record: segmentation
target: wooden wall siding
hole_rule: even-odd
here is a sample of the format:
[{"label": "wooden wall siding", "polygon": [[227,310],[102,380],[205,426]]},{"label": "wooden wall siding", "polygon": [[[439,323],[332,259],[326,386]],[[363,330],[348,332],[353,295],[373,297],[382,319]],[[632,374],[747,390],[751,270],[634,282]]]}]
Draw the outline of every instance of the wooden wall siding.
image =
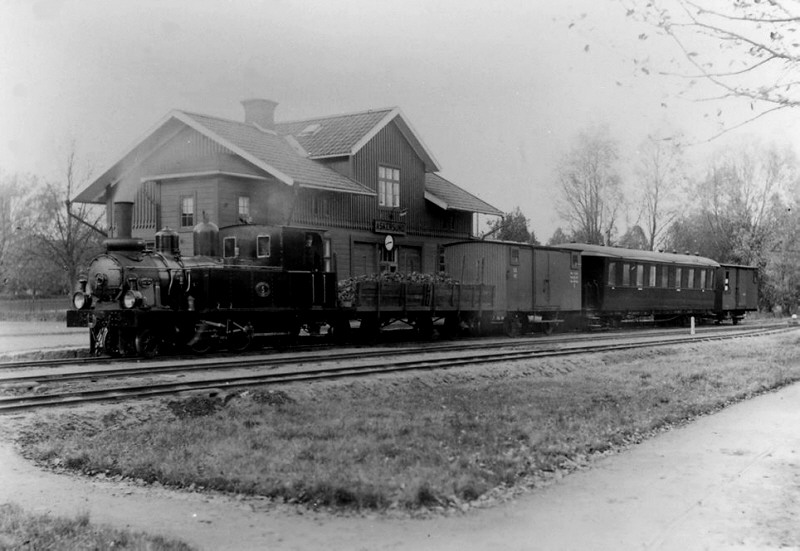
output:
[{"label": "wooden wall siding", "polygon": [[[378,167],[382,165],[400,169],[400,208],[409,210],[403,219],[409,232],[414,232],[418,230],[424,218],[425,202],[424,198],[425,172],[424,164],[393,122],[385,127],[353,157],[353,178],[377,193]],[[378,197],[363,197],[353,202],[356,210],[353,214],[357,220],[368,220],[371,225],[373,219],[390,220],[394,209],[378,208]]]},{"label": "wooden wall siding", "polygon": [[132,229],[137,230],[150,230],[153,234],[159,229],[160,219],[160,207],[161,203],[160,194],[160,188],[157,182],[149,181],[142,185],[136,195],[133,208]]},{"label": "wooden wall siding", "polygon": [[207,177],[205,178],[187,179],[171,182],[167,185],[162,185],[161,195],[162,203],[161,219],[163,224],[179,233],[181,253],[185,255],[193,254],[192,227],[182,227],[180,218],[181,206],[181,197],[190,196],[194,198],[194,224],[202,221],[203,211],[207,214],[210,220],[219,220],[219,214],[218,210],[219,204],[218,198],[219,178],[215,177]]},{"label": "wooden wall siding", "polygon": [[161,148],[142,165],[146,175],[154,175],[201,172],[218,170],[263,176],[263,172],[214,141],[190,128],[186,128]]},{"label": "wooden wall siding", "polygon": [[222,177],[219,189],[219,218],[212,221],[221,227],[238,224],[240,223],[238,213],[238,200],[240,196],[246,196],[250,198],[250,216],[253,224],[281,225],[287,222],[293,194],[291,189],[283,183],[273,179],[266,181],[245,179],[230,177]]},{"label": "wooden wall siding", "polygon": [[322,217],[313,212],[313,203],[312,195],[321,192],[309,189],[302,189],[292,221],[299,224],[318,225],[322,222],[327,226],[357,230],[372,231],[374,219],[403,221],[406,225],[407,234],[430,237],[440,237],[454,239],[469,238],[472,230],[472,214],[455,211],[445,211],[425,200],[425,166],[394,123],[390,123],[350,160],[338,159],[320,161],[330,168],[356,180],[377,192],[378,167],[382,165],[401,169],[401,209],[407,209],[406,215],[400,218],[396,210],[378,207],[378,197],[337,194],[330,202],[330,214]]}]

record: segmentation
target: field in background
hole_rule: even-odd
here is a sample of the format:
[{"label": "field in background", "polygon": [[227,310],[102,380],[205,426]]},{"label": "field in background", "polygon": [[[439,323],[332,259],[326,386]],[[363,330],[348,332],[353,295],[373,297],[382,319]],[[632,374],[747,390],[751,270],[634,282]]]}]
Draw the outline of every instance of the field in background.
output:
[{"label": "field in background", "polygon": [[66,317],[65,311],[71,307],[71,297],[66,297],[44,298],[32,298],[28,297],[19,299],[15,298],[0,298],[0,320],[7,321],[64,321]]}]

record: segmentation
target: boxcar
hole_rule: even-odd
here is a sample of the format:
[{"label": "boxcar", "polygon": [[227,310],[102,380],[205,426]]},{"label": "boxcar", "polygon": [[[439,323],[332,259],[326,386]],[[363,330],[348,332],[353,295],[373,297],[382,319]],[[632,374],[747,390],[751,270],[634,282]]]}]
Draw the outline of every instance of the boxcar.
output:
[{"label": "boxcar", "polygon": [[590,325],[601,323],[617,324],[625,320],[683,321],[690,316],[709,317],[714,316],[715,300],[715,283],[719,264],[711,259],[697,256],[634,250],[585,244],[564,244],[563,248],[581,252],[583,291],[583,304],[584,316]]},{"label": "boxcar", "polygon": [[581,256],[578,251],[536,246],[514,242],[492,241],[463,241],[444,246],[445,264],[450,275],[463,283],[487,284],[495,288],[493,319],[498,322],[503,322],[505,332],[511,336],[538,328],[547,333],[573,315],[579,315],[581,307]]}]

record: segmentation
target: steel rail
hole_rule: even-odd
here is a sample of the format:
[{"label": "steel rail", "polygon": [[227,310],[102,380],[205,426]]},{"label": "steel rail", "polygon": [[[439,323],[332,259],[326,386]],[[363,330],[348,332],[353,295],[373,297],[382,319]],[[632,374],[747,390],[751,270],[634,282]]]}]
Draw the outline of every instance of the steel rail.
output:
[{"label": "steel rail", "polygon": [[[442,342],[418,341],[408,341],[398,346],[394,343],[380,344],[400,354],[417,353],[422,349],[429,351],[440,351],[493,348],[509,346],[542,345],[551,345],[586,340],[606,340],[628,337],[654,335],[671,335],[677,332],[684,335],[685,328],[673,330],[668,329],[618,332],[598,334],[586,333],[574,334],[545,338],[540,336],[506,339],[496,342],[486,342],[488,338],[476,338]],[[210,355],[202,356],[175,355],[147,359],[135,357],[131,358],[92,357],[37,360],[25,360],[14,362],[0,362],[0,372],[26,368],[30,369],[117,363],[123,361],[147,364],[145,368],[159,373],[157,366],[163,363],[184,360],[198,360],[207,363],[218,358],[218,367],[223,367],[225,362],[233,362],[242,361],[242,355],[223,354],[219,356]],[[331,344],[304,344],[290,350],[295,356],[280,356],[284,360],[290,361],[316,358],[313,353],[321,350],[326,356],[330,356],[329,351],[341,347]],[[741,333],[776,326],[772,324],[745,327],[717,326],[698,328],[698,332],[728,332]],[[248,352],[243,356],[263,358],[267,364],[277,362],[269,357],[282,352],[272,351]],[[15,377],[4,377],[0,374],[0,382],[14,380],[25,381],[34,378],[25,376]],[[370,352],[371,346],[365,346],[359,354],[365,357],[383,352]],[[104,373],[114,377],[115,368],[91,373]],[[128,372],[133,372],[137,368],[123,368],[120,372],[122,377]],[[171,371],[170,367],[167,363],[164,371]],[[346,353],[333,353],[345,357]]]},{"label": "steel rail", "polygon": [[[324,352],[276,357],[272,356],[260,356],[247,358],[226,356],[216,359],[202,359],[202,363],[163,363],[157,360],[145,364],[144,360],[134,360],[144,365],[129,367],[67,373],[43,373],[32,375],[0,375],[0,385],[38,384],[142,376],[149,376],[180,372],[192,372],[277,366],[300,362],[327,362],[376,357],[384,357],[388,354],[399,356],[418,354],[444,353],[454,351],[483,350],[512,347],[517,349],[529,346],[536,346],[537,350],[546,351],[554,345],[566,344],[576,345],[575,339],[565,338],[545,341],[538,339],[518,339],[493,342],[469,342],[438,344],[423,344],[415,347],[395,348],[376,350],[360,350],[356,352]],[[730,336],[744,335],[765,329],[749,327],[736,330],[728,329],[714,331],[709,333]],[[617,334],[613,336],[604,335],[601,340],[625,338],[636,338],[648,335],[627,333],[623,335]],[[678,335],[660,332],[654,334],[664,338],[682,339],[686,334]],[[191,358],[195,362],[200,358]]]},{"label": "steel rail", "polygon": [[610,352],[650,347],[713,341],[782,332],[795,329],[783,327],[779,329],[766,329],[748,334],[696,336],[680,340],[662,339],[628,343],[583,346],[558,350],[532,350],[493,352],[477,355],[459,356],[375,363],[358,366],[324,367],[299,372],[244,375],[208,380],[186,381],[178,383],[161,383],[40,395],[0,398],[0,413],[58,406],[75,405],[85,403],[115,401],[123,399],[147,398],[190,392],[206,391],[215,395],[224,390],[250,386],[282,384],[307,381],[361,377],[369,375],[394,373],[425,369],[440,369],[502,361],[512,361],[591,353]]}]

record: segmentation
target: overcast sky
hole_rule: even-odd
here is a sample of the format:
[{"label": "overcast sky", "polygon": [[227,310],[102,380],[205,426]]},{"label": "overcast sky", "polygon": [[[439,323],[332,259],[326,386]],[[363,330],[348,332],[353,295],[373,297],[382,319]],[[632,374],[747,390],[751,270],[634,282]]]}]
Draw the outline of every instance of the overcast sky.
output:
[{"label": "overcast sky", "polygon": [[[242,120],[241,99],[263,97],[279,102],[275,117],[280,121],[398,105],[439,162],[442,175],[506,212],[520,205],[540,241],[546,241],[559,223],[554,207],[558,191],[553,168],[580,130],[606,122],[629,156],[646,134],[669,125],[702,140],[715,132],[702,116],[710,107],[675,99],[673,82],[633,74],[631,57],[671,55],[665,44],[637,39],[640,32],[614,0],[427,1],[417,0],[184,0],[162,1],[66,0],[0,0],[0,169],[1,173],[30,172],[53,180],[62,173],[70,143],[74,141],[79,157],[102,173],[173,108]],[[728,137],[741,140],[752,132],[782,142],[800,139],[800,123],[794,114],[764,120]]]}]

